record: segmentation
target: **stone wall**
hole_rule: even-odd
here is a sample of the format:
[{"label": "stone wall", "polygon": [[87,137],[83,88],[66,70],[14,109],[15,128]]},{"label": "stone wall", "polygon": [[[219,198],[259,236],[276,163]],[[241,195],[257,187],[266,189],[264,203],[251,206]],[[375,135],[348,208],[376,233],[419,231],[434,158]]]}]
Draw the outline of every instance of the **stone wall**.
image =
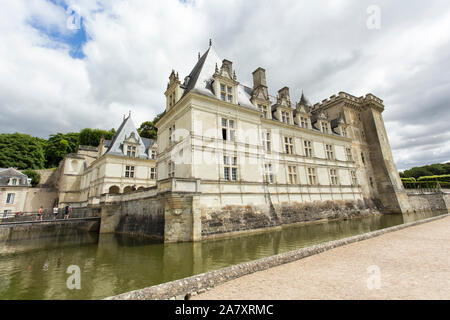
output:
[{"label": "stone wall", "polygon": [[226,206],[220,209],[204,208],[201,211],[201,234],[204,239],[216,235],[237,232],[241,232],[303,222],[308,222],[326,219],[342,219],[365,216],[372,214],[380,214],[379,210],[372,201],[331,201],[307,203],[286,203],[263,206]]},{"label": "stone wall", "polygon": [[69,220],[52,222],[33,222],[0,224],[0,241],[30,240],[51,237],[69,236],[81,233],[91,232],[98,233],[100,223],[98,219],[93,219],[89,220],[85,219],[82,220],[74,219]]},{"label": "stone wall", "polygon": [[128,201],[112,203],[101,206],[101,222],[100,233],[114,233],[131,235],[152,237],[160,239],[164,239],[164,208],[160,199],[158,198],[148,198],[144,199],[137,199]]},{"label": "stone wall", "polygon": [[57,189],[49,188],[29,188],[26,199],[24,208],[24,212],[31,213],[37,213],[42,205],[45,211],[46,212],[51,212],[56,200],[58,199],[58,193]]},{"label": "stone wall", "polygon": [[450,191],[444,190],[441,192],[427,192],[419,190],[412,191],[408,191],[408,197],[411,207],[414,212],[419,212],[440,211],[449,212],[450,206]]}]

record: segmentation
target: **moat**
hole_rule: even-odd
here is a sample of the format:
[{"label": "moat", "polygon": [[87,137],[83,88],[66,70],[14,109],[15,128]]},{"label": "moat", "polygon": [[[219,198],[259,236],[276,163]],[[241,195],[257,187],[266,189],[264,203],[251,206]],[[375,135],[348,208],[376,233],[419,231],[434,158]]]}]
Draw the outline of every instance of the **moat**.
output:
[{"label": "moat", "polygon": [[[114,235],[98,235],[94,233],[84,233],[63,237],[52,237],[29,241],[15,241],[0,244],[0,299],[98,299],[190,276],[244,262],[258,259],[324,242],[343,238],[442,214],[436,212],[425,214],[392,215],[381,215],[347,220],[333,221],[286,227],[281,229],[254,234],[193,243],[162,244],[146,239]],[[69,276],[66,271],[70,265],[78,265],[81,271],[81,290],[69,290],[65,284]]]}]

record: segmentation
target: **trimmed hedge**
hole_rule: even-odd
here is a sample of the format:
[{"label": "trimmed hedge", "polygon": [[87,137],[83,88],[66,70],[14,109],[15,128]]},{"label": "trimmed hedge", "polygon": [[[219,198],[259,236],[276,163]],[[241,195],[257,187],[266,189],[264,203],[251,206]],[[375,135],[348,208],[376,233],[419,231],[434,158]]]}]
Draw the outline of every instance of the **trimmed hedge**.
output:
[{"label": "trimmed hedge", "polygon": [[425,176],[418,178],[418,181],[435,181],[450,182],[450,175],[435,175],[433,176]]},{"label": "trimmed hedge", "polygon": [[440,181],[423,181],[409,182],[403,181],[403,184],[406,189],[434,189],[438,187],[437,184],[439,182],[440,187],[445,188],[450,188],[450,182]]}]

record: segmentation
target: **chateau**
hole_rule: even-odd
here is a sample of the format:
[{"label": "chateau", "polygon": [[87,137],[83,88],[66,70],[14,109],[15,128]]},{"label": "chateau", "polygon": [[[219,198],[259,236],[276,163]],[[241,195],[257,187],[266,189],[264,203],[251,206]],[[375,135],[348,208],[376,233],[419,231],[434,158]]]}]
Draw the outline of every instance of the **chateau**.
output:
[{"label": "chateau", "polygon": [[[197,61],[190,74],[181,80],[177,72],[172,71],[167,87],[165,112],[156,125],[158,129],[157,142],[140,137],[130,116],[124,119],[112,141],[102,140],[98,148],[80,148],[79,153],[66,156],[59,168],[58,196],[60,206],[70,203],[81,211],[97,212],[102,218],[101,232],[126,232],[150,234],[168,241],[195,241],[217,235],[327,218],[355,216],[377,212],[400,213],[410,211],[410,205],[394,163],[382,117],[383,101],[371,94],[359,98],[342,92],[314,105],[310,104],[302,93],[300,101],[291,101],[289,88],[284,87],[274,95],[270,93],[265,69],[257,68],[253,73],[253,83],[250,87],[240,83],[232,62],[220,58],[211,46]],[[130,216],[143,223],[130,227]]]}]

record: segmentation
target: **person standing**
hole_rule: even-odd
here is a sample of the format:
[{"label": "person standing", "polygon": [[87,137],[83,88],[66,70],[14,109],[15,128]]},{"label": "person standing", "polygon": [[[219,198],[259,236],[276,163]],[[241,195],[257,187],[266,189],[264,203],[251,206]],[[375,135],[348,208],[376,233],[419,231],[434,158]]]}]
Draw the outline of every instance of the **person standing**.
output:
[{"label": "person standing", "polygon": [[71,204],[67,204],[65,208],[65,212],[64,219],[69,219],[69,216],[72,210],[71,206],[69,205]]},{"label": "person standing", "polygon": [[56,218],[58,214],[58,208],[55,204],[55,207],[53,209],[53,220],[56,220]]},{"label": "person standing", "polygon": [[44,206],[41,206],[38,213],[38,218],[41,222],[42,221],[42,217],[44,212],[43,207]]}]

